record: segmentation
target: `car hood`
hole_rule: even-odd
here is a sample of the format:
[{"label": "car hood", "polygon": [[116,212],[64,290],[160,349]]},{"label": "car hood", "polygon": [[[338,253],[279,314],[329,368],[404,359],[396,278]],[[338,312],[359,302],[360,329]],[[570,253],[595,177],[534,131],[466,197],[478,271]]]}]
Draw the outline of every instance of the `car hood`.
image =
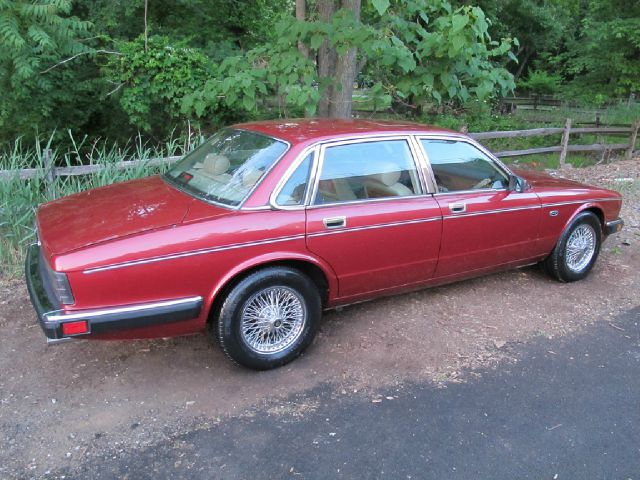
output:
[{"label": "car hood", "polygon": [[539,188],[585,188],[585,185],[579,183],[571,180],[555,177],[543,172],[517,169],[513,172],[526,179],[531,186]]},{"label": "car hood", "polygon": [[[40,207],[37,214],[40,240],[46,252],[50,255],[60,255],[80,248],[147,231],[179,224],[185,217],[195,199],[165,183],[159,176],[155,176],[98,188],[69,196],[45,204]],[[210,217],[228,212],[227,210],[211,206]]]}]

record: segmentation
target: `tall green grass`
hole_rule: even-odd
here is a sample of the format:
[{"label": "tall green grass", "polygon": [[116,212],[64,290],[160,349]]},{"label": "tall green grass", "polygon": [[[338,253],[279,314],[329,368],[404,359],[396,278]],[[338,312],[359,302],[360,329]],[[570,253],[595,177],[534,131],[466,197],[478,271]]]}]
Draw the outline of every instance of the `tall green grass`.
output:
[{"label": "tall green grass", "polygon": [[[34,217],[37,205],[64,196],[105,185],[160,173],[167,169],[169,165],[151,166],[144,162],[154,158],[182,155],[205,140],[199,132],[189,137],[181,138],[171,138],[159,147],[150,147],[137,138],[128,144],[123,146],[97,141],[87,145],[86,139],[79,141],[70,135],[72,148],[62,149],[52,144],[52,136],[33,145],[24,145],[19,138],[10,147],[0,152],[0,170],[8,170],[12,172],[9,178],[0,177],[0,275],[12,276],[20,271],[26,248],[35,240]],[[44,165],[44,149],[51,149],[55,166],[71,166],[85,164],[102,165],[103,169],[96,173],[84,175],[64,177],[56,177],[53,186],[54,195],[50,195],[45,178]],[[36,177],[28,180],[20,178],[19,169],[35,168],[39,170]],[[142,164],[130,168],[122,169],[117,168],[116,163],[126,160],[143,160]]]}]

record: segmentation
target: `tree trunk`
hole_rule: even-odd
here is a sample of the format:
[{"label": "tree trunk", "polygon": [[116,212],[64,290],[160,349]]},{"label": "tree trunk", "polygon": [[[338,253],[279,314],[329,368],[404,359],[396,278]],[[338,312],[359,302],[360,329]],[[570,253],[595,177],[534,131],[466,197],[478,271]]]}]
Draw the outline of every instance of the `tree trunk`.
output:
[{"label": "tree trunk", "polygon": [[[323,89],[318,109],[318,112],[321,117],[328,117],[330,105],[334,90],[332,82],[336,69],[336,51],[325,38],[318,51],[318,74],[321,86]],[[317,6],[320,18],[325,22],[330,22],[335,11],[335,0],[318,0]]]},{"label": "tree trunk", "polygon": [[[333,93],[333,98],[330,104],[329,112],[329,116],[333,118],[339,118],[350,119],[352,116],[352,107],[353,87],[357,71],[357,64],[356,60],[357,48],[354,46],[347,51],[344,55],[338,57],[336,61],[336,69],[335,80],[336,86]],[[356,22],[360,21],[361,0],[342,0],[342,7],[352,11]]]},{"label": "tree trunk", "polygon": [[[306,0],[295,0],[295,16],[298,21],[305,21],[306,17]],[[298,48],[301,53],[307,58],[309,57],[309,48],[302,42],[298,42]]]}]

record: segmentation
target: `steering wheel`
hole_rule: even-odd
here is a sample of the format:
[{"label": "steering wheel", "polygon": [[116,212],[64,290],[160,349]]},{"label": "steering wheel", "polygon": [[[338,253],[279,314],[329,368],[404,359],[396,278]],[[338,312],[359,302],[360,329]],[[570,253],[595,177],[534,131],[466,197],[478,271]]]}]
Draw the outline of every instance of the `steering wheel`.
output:
[{"label": "steering wheel", "polygon": [[491,178],[485,178],[473,186],[472,189],[479,189],[487,187],[493,183],[493,179]]}]

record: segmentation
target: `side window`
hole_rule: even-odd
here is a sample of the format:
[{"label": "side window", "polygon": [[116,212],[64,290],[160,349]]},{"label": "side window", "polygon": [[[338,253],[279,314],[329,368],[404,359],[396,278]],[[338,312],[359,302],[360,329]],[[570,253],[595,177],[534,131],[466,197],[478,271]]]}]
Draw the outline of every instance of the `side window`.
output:
[{"label": "side window", "polygon": [[492,188],[497,189],[508,188],[508,177],[493,161],[478,149],[469,143],[452,140],[433,140],[423,139],[421,142],[427,153],[439,192],[461,191]]},{"label": "side window", "polygon": [[300,164],[291,175],[280,191],[276,199],[276,204],[284,206],[293,206],[300,205],[303,203],[309,177],[309,173],[311,166],[313,157],[313,153],[310,153]]},{"label": "side window", "polygon": [[322,204],[344,202],[365,199],[411,196],[422,193],[414,160],[410,148],[405,140],[385,140],[326,147],[316,195],[313,204]]}]

